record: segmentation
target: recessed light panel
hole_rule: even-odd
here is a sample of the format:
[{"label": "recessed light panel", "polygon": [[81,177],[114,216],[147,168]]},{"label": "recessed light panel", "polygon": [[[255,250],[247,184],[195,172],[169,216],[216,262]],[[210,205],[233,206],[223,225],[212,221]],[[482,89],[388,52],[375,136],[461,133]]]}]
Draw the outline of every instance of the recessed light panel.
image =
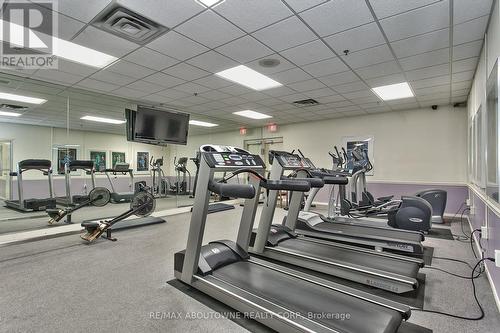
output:
[{"label": "recessed light panel", "polygon": [[107,118],[92,116],[85,116],[79,119],[85,120],[97,122],[107,123],[112,124],[122,124],[126,122],[125,120],[120,120]]},{"label": "recessed light panel", "polygon": [[47,100],[39,98],[30,97],[21,95],[6,93],[1,93],[0,91],[0,99],[22,102],[32,104],[42,104],[46,102]]},{"label": "recessed light panel", "polygon": [[216,73],[216,75],[226,79],[258,91],[272,88],[282,86],[282,84],[252,69],[243,65],[241,65]]},{"label": "recessed light panel", "polygon": [[209,7],[214,7],[224,2],[226,0],[194,0],[203,6],[208,8]]},{"label": "recessed light panel", "polygon": [[189,123],[191,125],[199,126],[204,127],[215,127],[219,125],[217,124],[207,122],[194,120],[190,120]]},{"label": "recessed light panel", "polygon": [[253,119],[266,119],[271,118],[273,117],[265,114],[250,110],[242,110],[244,111],[233,112],[233,114]]},{"label": "recessed light panel", "polygon": [[0,111],[0,116],[3,116],[18,117],[22,115],[19,113],[12,112]]},{"label": "recessed light panel", "polygon": [[408,83],[406,81],[401,83],[388,85],[376,87],[371,89],[383,100],[385,101],[415,97]]}]

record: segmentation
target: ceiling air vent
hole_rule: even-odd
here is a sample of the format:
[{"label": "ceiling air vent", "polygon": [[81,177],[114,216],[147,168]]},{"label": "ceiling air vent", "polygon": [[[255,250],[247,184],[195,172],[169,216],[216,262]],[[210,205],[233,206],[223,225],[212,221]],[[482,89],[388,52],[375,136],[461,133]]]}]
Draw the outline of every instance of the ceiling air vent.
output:
[{"label": "ceiling air vent", "polygon": [[18,105],[8,104],[0,104],[0,109],[10,111],[23,111],[28,109],[28,107]]},{"label": "ceiling air vent", "polygon": [[319,103],[319,102],[313,99],[304,99],[306,100],[301,100],[293,102],[293,104],[300,106],[309,106],[318,105]]},{"label": "ceiling air vent", "polygon": [[155,39],[169,30],[169,29],[141,15],[119,5],[114,3],[110,6],[109,6],[91,22],[92,25],[98,28],[138,44],[143,45],[148,43]]}]

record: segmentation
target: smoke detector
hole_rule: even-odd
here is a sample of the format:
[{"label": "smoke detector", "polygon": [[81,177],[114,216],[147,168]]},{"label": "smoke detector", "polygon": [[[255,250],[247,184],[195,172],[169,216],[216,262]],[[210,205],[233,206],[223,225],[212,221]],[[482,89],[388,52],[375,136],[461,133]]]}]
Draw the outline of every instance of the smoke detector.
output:
[{"label": "smoke detector", "polygon": [[169,29],[143,16],[115,3],[109,6],[90,23],[95,27],[135,43],[141,45],[145,45],[168,31]]},{"label": "smoke detector", "polygon": [[313,99],[303,99],[305,100],[294,101],[293,104],[300,106],[311,106],[318,105],[319,103],[319,102]]}]

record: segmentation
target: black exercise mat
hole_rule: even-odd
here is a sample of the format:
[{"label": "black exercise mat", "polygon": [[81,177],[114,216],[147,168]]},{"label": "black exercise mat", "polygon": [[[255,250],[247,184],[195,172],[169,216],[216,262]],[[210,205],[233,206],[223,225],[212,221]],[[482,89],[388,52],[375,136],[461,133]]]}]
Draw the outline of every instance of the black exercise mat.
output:
[{"label": "black exercise mat", "polygon": [[397,332],[400,333],[431,333],[434,331],[432,330],[427,328],[408,322],[403,322],[399,328]]},{"label": "black exercise mat", "polygon": [[437,228],[433,227],[425,236],[427,238],[433,238],[450,240],[454,240],[454,238],[452,234],[450,229],[444,228]]},{"label": "black exercise mat", "polygon": [[[235,209],[235,207],[234,205],[230,205],[223,203],[211,203],[210,205],[209,203],[207,214],[209,214],[223,211]],[[192,212],[192,207],[190,211]]]}]

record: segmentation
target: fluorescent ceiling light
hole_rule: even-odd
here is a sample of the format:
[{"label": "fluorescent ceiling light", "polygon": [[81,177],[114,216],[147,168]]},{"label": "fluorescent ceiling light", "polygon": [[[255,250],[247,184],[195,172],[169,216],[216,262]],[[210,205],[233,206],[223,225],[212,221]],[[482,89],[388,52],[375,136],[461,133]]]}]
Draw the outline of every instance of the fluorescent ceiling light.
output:
[{"label": "fluorescent ceiling light", "polygon": [[245,110],[243,111],[233,112],[233,114],[253,119],[266,119],[271,118],[273,117],[265,114],[250,110]]},{"label": "fluorescent ceiling light", "polygon": [[272,88],[282,86],[282,84],[254,70],[243,65],[241,65],[216,73],[216,75],[226,79],[237,83],[255,90],[263,90]]},{"label": "fluorescent ceiling light", "polygon": [[[118,58],[90,48],[52,36],[52,54],[70,61],[77,62],[86,65],[99,68],[103,68],[116,61]],[[22,32],[21,36],[24,36],[24,30],[26,28],[11,22],[5,22],[0,19],[0,25],[5,27],[7,23],[11,29],[17,33],[12,35],[11,39],[3,37],[4,34],[0,34],[0,40],[24,48],[23,40],[15,37]],[[36,36],[29,28],[29,34]],[[49,36],[39,32],[36,33],[42,35]],[[37,36],[36,40],[41,40]]]},{"label": "fluorescent ceiling light", "polygon": [[114,119],[106,118],[91,116],[85,116],[80,118],[80,119],[85,120],[97,122],[100,122],[114,124],[122,124],[126,122],[125,120],[118,120]]},{"label": "fluorescent ceiling light", "polygon": [[215,127],[219,125],[217,124],[207,122],[194,120],[190,120],[189,123],[191,125],[206,127]]},{"label": "fluorescent ceiling light", "polygon": [[19,113],[12,112],[0,111],[0,116],[7,116],[18,117],[22,115]]},{"label": "fluorescent ceiling light", "polygon": [[39,98],[30,97],[19,95],[7,93],[0,93],[0,99],[22,102],[33,104],[42,104],[46,102],[47,100]]},{"label": "fluorescent ceiling light", "polygon": [[203,6],[208,8],[209,7],[215,7],[215,6],[220,4],[224,2],[226,0],[194,0]]},{"label": "fluorescent ceiling light", "polygon": [[408,83],[406,81],[401,83],[395,84],[376,87],[371,89],[384,101],[415,97]]}]

